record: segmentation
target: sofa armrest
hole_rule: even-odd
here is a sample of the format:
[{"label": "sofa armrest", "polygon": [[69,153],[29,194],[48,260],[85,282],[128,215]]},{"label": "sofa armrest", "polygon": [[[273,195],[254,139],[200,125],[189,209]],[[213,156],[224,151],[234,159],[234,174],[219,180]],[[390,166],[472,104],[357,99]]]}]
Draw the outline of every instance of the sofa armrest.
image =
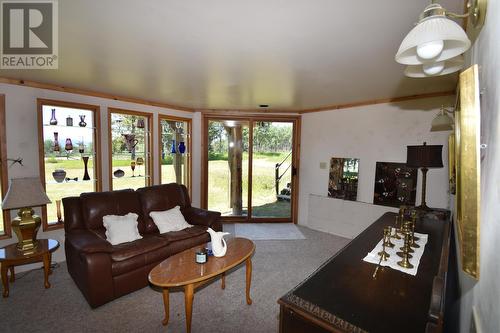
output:
[{"label": "sofa armrest", "polygon": [[87,230],[79,230],[70,233],[66,233],[65,237],[67,242],[71,243],[72,247],[79,252],[88,253],[99,253],[97,252],[112,253],[112,246],[108,241],[104,240],[92,232]]},{"label": "sofa armrest", "polygon": [[220,212],[211,211],[203,209],[191,207],[180,209],[185,218],[188,223],[194,225],[200,225],[210,227],[215,224],[216,224],[221,214]]}]

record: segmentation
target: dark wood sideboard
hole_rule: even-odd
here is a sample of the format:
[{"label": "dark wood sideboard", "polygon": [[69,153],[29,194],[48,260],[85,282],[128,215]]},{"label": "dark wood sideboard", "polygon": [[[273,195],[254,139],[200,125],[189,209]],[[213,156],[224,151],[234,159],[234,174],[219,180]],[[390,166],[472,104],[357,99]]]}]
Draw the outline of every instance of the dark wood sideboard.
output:
[{"label": "dark wood sideboard", "polygon": [[309,332],[442,332],[450,241],[451,224],[448,211],[436,209],[418,220],[415,231],[430,234],[416,277],[388,268],[380,268],[375,280],[372,276],[376,266],[362,260],[382,238],[384,226],[393,225],[396,213],[386,213],[365,230],[334,256],[328,260],[310,276],[296,287],[278,300],[280,307],[280,332],[286,333]]}]

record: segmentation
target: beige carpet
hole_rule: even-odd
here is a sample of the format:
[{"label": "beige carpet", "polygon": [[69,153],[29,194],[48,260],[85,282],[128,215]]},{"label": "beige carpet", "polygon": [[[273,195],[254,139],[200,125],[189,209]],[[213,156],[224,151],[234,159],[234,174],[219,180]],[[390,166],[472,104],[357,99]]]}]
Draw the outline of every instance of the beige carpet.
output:
[{"label": "beige carpet", "polygon": [[[221,290],[219,279],[196,292],[194,297],[192,331],[207,333],[236,332],[240,333],[277,332],[279,308],[277,300],[309,275],[319,266],[347,243],[347,239],[302,227],[298,227],[307,239],[256,241],[256,252],[253,258],[253,275],[251,293],[253,304],[249,306],[245,301],[245,267],[239,267],[226,276],[226,290]],[[43,286],[43,272],[39,270],[19,274],[19,279],[11,285],[10,298],[0,298],[1,332],[185,332],[184,299],[182,291],[170,293],[170,322],[167,329],[160,324],[163,317],[162,293],[147,287],[127,295],[96,309],[90,308],[67,272],[63,262],[50,277],[52,288],[45,290]]]}]

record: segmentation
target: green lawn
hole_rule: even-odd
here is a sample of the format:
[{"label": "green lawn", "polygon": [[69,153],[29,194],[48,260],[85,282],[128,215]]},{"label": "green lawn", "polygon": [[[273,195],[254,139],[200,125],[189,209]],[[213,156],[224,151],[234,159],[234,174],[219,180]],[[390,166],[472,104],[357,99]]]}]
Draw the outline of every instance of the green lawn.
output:
[{"label": "green lawn", "polygon": [[[261,154],[255,153],[253,159],[253,179],[252,200],[254,216],[265,217],[290,217],[291,213],[290,202],[277,202],[275,190],[275,165],[280,162],[286,157],[287,153],[267,154]],[[228,162],[224,160],[209,161],[208,202],[208,209],[219,211],[226,215],[231,215],[231,209],[229,205],[229,196],[230,182]],[[243,204],[245,213],[248,208],[248,155],[244,153],[243,160]],[[280,181],[280,190],[285,187],[290,180],[290,169]],[[282,173],[288,164],[285,162],[280,170]]]},{"label": "green lawn", "polygon": [[[58,158],[49,160],[54,163],[46,163],[46,171],[47,193],[52,201],[47,207],[48,218],[49,222],[57,222],[56,200],[60,200],[65,197],[78,195],[83,192],[92,192],[94,188],[94,180],[86,181],[81,181],[84,173],[81,159],[74,159]],[[255,154],[253,161],[253,188],[252,195],[254,216],[271,217],[290,217],[290,202],[277,202],[274,185],[274,165],[282,161],[286,154],[280,153],[278,154]],[[231,215],[229,204],[229,169],[227,160],[209,161],[209,209],[219,211],[226,215]],[[136,188],[145,186],[146,180],[144,176],[144,166],[136,167],[133,178],[129,160],[114,159],[113,164],[113,171],[120,169],[125,170],[125,177],[113,180],[113,189]],[[248,157],[245,153],[243,167],[243,205],[245,213],[248,208]],[[175,177],[173,165],[162,165],[162,183],[175,182]],[[66,177],[73,178],[78,177],[78,182],[73,181],[58,183],[53,179],[52,172],[57,169],[64,169],[67,173]],[[284,188],[290,180],[290,172],[289,170],[280,182],[280,189]],[[89,173],[93,179],[92,160],[89,160]]]}]

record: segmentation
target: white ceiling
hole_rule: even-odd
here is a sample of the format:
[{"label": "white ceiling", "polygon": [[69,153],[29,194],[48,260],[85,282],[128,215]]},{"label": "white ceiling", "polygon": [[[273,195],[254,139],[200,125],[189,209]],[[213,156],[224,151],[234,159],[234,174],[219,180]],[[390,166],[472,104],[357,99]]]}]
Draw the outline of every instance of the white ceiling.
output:
[{"label": "white ceiling", "polygon": [[[151,0],[147,1],[127,0],[59,0],[59,70],[0,70],[0,76],[61,85],[198,109],[255,109],[260,104],[270,104],[270,109],[298,110],[371,100],[454,90],[456,83],[456,75],[423,79],[404,78],[403,67],[394,61],[394,56],[401,42],[430,0],[383,0],[379,1],[355,0],[256,0],[248,1],[226,0]],[[445,8],[462,13],[463,0],[439,1]]]}]

